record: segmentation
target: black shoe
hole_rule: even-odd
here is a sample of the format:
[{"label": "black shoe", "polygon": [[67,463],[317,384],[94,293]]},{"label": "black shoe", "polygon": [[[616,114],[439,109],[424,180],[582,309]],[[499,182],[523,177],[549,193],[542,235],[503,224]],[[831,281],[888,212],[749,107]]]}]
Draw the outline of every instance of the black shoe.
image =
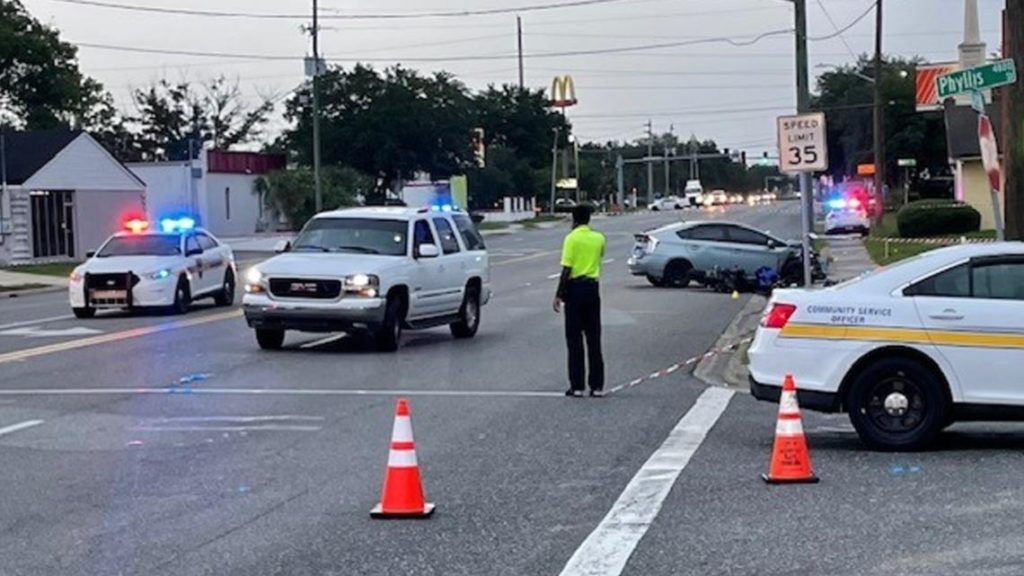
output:
[{"label": "black shoe", "polygon": [[581,390],[570,389],[565,392],[565,396],[570,397],[583,397],[584,394],[582,390]]},{"label": "black shoe", "polygon": [[591,397],[602,398],[606,396],[606,394],[604,390],[598,389],[600,390],[592,390],[590,391],[590,395]]}]

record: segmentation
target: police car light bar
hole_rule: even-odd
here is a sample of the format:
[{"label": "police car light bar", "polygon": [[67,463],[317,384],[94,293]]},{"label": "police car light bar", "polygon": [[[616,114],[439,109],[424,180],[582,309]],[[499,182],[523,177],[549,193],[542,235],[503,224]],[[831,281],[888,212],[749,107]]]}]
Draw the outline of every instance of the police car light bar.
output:
[{"label": "police car light bar", "polygon": [[123,224],[124,228],[129,231],[137,234],[142,232],[149,228],[149,222],[144,220],[138,219],[130,219]]},{"label": "police car light bar", "polygon": [[195,220],[190,217],[181,217],[179,218],[166,218],[161,220],[160,223],[161,230],[166,233],[183,232],[192,230],[195,226]]}]

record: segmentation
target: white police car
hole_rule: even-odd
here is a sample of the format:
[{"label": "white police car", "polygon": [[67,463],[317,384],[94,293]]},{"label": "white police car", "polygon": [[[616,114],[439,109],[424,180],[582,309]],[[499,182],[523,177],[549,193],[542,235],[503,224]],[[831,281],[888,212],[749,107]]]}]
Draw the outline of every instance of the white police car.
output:
[{"label": "white police car", "polygon": [[89,259],[71,273],[69,285],[69,301],[75,316],[79,318],[92,318],[98,309],[133,309],[153,307],[165,307],[178,314],[187,312],[193,300],[211,296],[217,305],[230,306],[234,301],[236,271],[233,253],[229,247],[219,242],[212,234],[195,226],[194,218],[182,217],[160,220],[159,230],[151,230],[148,222],[137,219],[126,221],[124,231],[114,234],[94,253],[89,253]]},{"label": "white police car", "polygon": [[1024,243],[1006,242],[981,245],[962,245],[935,250],[840,285],[822,290],[778,290],[773,294],[749,352],[751,391],[758,399],[777,402],[785,373],[794,374],[801,407],[826,412],[847,412],[862,441],[871,448],[886,450],[915,450],[927,444],[943,428],[958,420],[1024,420],[1024,380],[1020,374],[1024,361]]},{"label": "white police car", "polygon": [[828,202],[824,225],[826,234],[840,233],[845,232],[858,233],[865,236],[870,232],[871,222],[867,208],[859,198],[853,197],[848,199],[839,198]]}]

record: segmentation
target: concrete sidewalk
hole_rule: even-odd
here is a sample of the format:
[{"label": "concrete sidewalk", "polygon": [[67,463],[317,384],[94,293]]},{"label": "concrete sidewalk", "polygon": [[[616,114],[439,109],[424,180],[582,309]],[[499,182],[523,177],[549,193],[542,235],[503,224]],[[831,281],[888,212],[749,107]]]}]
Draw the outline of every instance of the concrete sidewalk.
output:
[{"label": "concrete sidewalk", "polygon": [[6,270],[0,270],[0,287],[7,288],[6,292],[11,292],[13,287],[32,285],[38,285],[34,288],[42,287],[56,289],[66,288],[69,281],[67,277],[25,273]]},{"label": "concrete sidewalk", "polygon": [[828,279],[839,282],[854,278],[866,272],[876,269],[877,265],[873,262],[864,246],[862,238],[841,236],[836,237],[818,236],[827,243],[827,247],[822,250],[822,259],[826,262],[831,262],[827,269]]}]

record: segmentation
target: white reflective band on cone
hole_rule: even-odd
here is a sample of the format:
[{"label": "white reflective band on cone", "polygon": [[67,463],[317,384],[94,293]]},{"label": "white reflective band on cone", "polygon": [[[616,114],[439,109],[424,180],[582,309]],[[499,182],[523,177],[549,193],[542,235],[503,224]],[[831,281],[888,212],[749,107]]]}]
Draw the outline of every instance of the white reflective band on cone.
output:
[{"label": "white reflective band on cone", "polygon": [[802,421],[798,419],[779,419],[777,422],[776,435],[788,436],[803,435]]},{"label": "white reflective band on cone", "polygon": [[415,450],[399,450],[391,449],[389,453],[388,462],[388,467],[393,468],[412,468],[417,466],[417,460]]},{"label": "white reflective band on cone", "polygon": [[392,439],[393,442],[413,442],[413,434],[410,416],[396,416],[393,426]]},{"label": "white reflective band on cone", "polygon": [[793,392],[785,391],[781,394],[779,413],[782,414],[799,414],[799,409],[796,394]]}]

